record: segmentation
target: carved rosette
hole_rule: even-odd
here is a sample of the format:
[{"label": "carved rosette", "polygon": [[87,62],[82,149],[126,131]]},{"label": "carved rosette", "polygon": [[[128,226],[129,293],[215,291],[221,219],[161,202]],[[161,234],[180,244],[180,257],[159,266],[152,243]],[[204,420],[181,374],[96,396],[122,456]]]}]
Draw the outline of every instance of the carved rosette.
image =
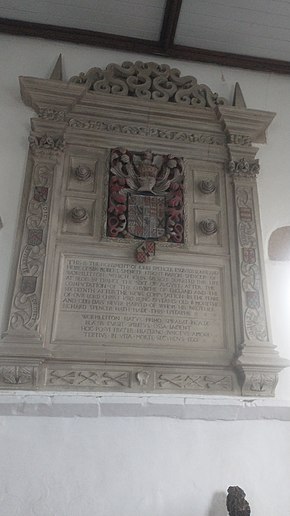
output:
[{"label": "carved rosette", "polygon": [[22,330],[38,334],[38,324],[40,313],[40,304],[47,242],[51,200],[51,193],[53,182],[53,175],[57,157],[64,145],[58,140],[46,136],[40,137],[32,136],[30,139],[32,151],[34,158],[31,182],[25,219],[20,256],[15,287],[10,315],[9,330],[13,332]]}]

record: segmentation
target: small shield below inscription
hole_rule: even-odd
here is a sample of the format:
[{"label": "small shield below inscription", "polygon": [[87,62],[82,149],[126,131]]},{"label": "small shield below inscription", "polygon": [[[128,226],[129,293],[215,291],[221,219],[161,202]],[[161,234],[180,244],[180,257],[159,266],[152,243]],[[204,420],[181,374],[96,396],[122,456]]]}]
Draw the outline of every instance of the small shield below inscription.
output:
[{"label": "small shield below inscription", "polygon": [[29,229],[28,232],[28,245],[36,246],[41,244],[43,237],[43,229]]},{"label": "small shield below inscription", "polygon": [[134,194],[129,194],[128,199],[128,232],[133,236],[139,238],[148,239],[146,238],[158,239],[165,235],[165,198],[161,196]]},{"label": "small shield below inscription", "polygon": [[38,201],[39,202],[46,202],[48,195],[48,188],[43,186],[35,186],[34,191],[34,200]]},{"label": "small shield below inscription", "polygon": [[36,288],[37,277],[31,276],[23,276],[21,282],[21,292],[25,294],[31,294],[35,292]]},{"label": "small shield below inscription", "polygon": [[136,260],[140,263],[145,263],[149,261],[154,257],[155,253],[155,243],[151,241],[146,241],[136,248]]}]

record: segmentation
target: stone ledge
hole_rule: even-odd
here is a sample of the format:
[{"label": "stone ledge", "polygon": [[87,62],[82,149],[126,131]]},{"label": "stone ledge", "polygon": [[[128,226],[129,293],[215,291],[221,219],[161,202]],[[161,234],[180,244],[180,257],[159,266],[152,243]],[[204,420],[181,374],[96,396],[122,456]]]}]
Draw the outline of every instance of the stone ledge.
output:
[{"label": "stone ledge", "polygon": [[247,400],[240,398],[189,396],[177,395],[173,396],[163,395],[127,395],[111,393],[61,393],[57,392],[37,393],[29,391],[16,392],[12,391],[7,391],[0,394],[0,416],[55,417],[165,417],[185,420],[226,421],[259,420],[270,420],[290,421],[290,400],[271,400],[264,398]]}]

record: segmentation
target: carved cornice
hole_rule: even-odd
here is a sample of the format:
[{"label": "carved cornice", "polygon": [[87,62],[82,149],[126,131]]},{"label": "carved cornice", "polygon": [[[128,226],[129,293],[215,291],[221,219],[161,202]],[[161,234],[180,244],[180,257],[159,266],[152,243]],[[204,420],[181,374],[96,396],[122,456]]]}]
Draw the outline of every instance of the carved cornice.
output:
[{"label": "carved cornice", "polygon": [[187,131],[179,131],[158,127],[147,127],[149,126],[122,124],[117,122],[102,120],[89,120],[72,118],[68,122],[68,126],[77,129],[85,129],[106,132],[111,132],[115,134],[135,135],[145,137],[150,137],[173,141],[188,143],[199,143],[209,145],[218,145],[220,146],[225,144],[225,139],[224,135],[216,135],[208,133],[195,133]]},{"label": "carved cornice", "polygon": [[238,161],[233,161],[233,160],[229,162],[228,169],[227,171],[230,176],[241,178],[255,178],[259,173],[260,169],[259,160],[255,160],[251,162],[247,161],[243,158]]},{"label": "carved cornice", "polygon": [[161,102],[174,102],[180,104],[184,104],[201,107],[214,107],[218,105],[224,105],[229,103],[225,99],[212,92],[208,86],[202,84],[198,84],[196,78],[191,76],[187,76],[181,77],[179,69],[171,68],[165,64],[160,65],[156,63],[152,62],[145,63],[140,61],[134,63],[126,61],[121,66],[116,64],[109,64],[105,69],[97,68],[92,68],[86,73],[81,73],[77,76],[73,76],[69,82],[86,85],[86,89],[101,93],[135,97]]}]

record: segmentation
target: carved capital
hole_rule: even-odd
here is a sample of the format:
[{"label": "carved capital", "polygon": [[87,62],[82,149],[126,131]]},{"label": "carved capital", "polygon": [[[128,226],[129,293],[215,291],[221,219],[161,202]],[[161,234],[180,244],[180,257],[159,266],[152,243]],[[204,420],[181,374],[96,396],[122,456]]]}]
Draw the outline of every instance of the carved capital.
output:
[{"label": "carved capital", "polygon": [[229,175],[235,178],[255,178],[259,172],[260,168],[259,161],[255,160],[251,162],[248,161],[244,158],[241,159],[237,161],[231,160],[228,165],[228,169],[227,171]]},{"label": "carved capital", "polygon": [[38,116],[46,120],[51,120],[59,122],[61,122],[65,121],[66,113],[66,111],[62,110],[58,110],[51,108],[40,108],[38,112]]},{"label": "carved capital", "polygon": [[59,138],[51,136],[44,134],[46,135],[38,136],[34,135],[30,135],[28,139],[29,140],[30,148],[33,154],[37,157],[41,157],[50,158],[57,157],[63,152],[65,144],[63,138]]},{"label": "carved capital", "polygon": [[272,371],[266,368],[260,369],[244,366],[237,361],[237,365],[236,367],[238,375],[239,380],[241,385],[241,392],[243,396],[267,397],[275,395],[275,390],[278,380],[278,372]]}]

